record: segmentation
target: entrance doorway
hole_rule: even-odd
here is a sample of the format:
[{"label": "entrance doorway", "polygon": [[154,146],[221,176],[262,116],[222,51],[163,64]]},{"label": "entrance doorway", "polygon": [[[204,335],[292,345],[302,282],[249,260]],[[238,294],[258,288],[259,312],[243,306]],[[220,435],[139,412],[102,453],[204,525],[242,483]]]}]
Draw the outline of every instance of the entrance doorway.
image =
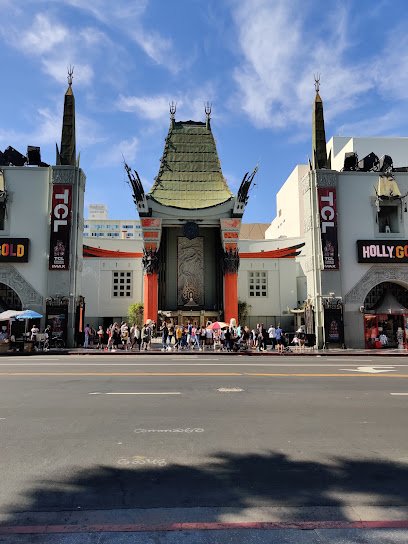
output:
[{"label": "entrance doorway", "polygon": [[14,310],[18,311],[22,310],[22,303],[19,297],[15,291],[7,285],[0,283],[0,312],[8,310]]},{"label": "entrance doorway", "polygon": [[364,319],[365,348],[383,348],[387,347],[391,348],[406,347],[407,343],[408,323],[408,290],[404,287],[398,284],[390,282],[383,282],[374,287],[368,294],[365,300],[364,306],[365,310]]}]

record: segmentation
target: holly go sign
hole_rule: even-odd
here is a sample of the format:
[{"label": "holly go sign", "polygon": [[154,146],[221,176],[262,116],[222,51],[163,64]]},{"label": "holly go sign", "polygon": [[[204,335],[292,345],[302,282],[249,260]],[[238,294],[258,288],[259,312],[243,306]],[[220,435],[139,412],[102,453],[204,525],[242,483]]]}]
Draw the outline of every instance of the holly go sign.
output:
[{"label": "holly go sign", "polygon": [[69,258],[70,238],[72,207],[72,185],[58,184],[53,186],[51,217],[50,236],[49,270],[69,270]]},{"label": "holly go sign", "polygon": [[394,263],[398,264],[403,263],[408,263],[408,240],[358,240],[357,243],[358,263]]}]

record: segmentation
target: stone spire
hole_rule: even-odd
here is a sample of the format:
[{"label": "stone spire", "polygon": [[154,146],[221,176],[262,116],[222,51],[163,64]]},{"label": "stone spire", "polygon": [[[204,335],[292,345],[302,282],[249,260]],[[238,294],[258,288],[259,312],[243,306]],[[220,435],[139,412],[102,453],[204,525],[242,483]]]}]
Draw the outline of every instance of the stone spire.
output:
[{"label": "stone spire", "polygon": [[320,82],[320,77],[315,75],[315,87],[316,93],[312,117],[312,169],[331,168],[331,157],[327,158],[326,141],[324,120],[323,103],[319,94]]},{"label": "stone spire", "polygon": [[56,165],[67,165],[76,166],[76,146],[75,123],[75,101],[72,89],[73,67],[69,67],[68,72],[68,88],[65,94],[63,120],[60,151],[56,145]]}]

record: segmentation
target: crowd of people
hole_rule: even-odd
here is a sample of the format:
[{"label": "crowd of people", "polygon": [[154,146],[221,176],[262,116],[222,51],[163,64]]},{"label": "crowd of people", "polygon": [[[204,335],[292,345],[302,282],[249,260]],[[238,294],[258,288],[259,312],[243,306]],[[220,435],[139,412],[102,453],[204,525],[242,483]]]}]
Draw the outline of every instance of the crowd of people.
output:
[{"label": "crowd of people", "polygon": [[152,339],[157,337],[161,338],[161,351],[168,351],[203,351],[208,350],[229,352],[251,350],[263,351],[272,350],[281,353],[292,348],[302,350],[305,345],[306,336],[303,326],[298,330],[290,344],[286,335],[279,324],[276,327],[272,325],[267,329],[262,322],[251,328],[237,324],[234,319],[229,325],[219,326],[215,323],[207,322],[207,326],[202,326],[189,322],[183,325],[164,321],[159,328],[154,321],[150,321],[142,326],[135,324],[131,326],[126,322],[114,322],[105,331],[101,324],[96,331],[87,323],[84,332],[84,348],[95,347],[99,349],[113,352],[119,349],[126,351],[143,351],[150,350],[152,346]]}]

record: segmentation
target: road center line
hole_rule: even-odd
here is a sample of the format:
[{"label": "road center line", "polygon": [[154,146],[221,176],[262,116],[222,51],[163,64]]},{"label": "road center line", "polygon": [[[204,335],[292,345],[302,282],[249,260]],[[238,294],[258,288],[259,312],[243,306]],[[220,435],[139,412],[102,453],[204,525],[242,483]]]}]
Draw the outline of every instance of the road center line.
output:
[{"label": "road center line", "polygon": [[137,377],[209,377],[218,377],[222,376],[227,377],[235,376],[246,377],[282,377],[286,378],[297,377],[307,378],[326,377],[358,378],[359,377],[394,378],[408,378],[408,374],[378,374],[362,373],[358,374],[352,373],[344,374],[332,373],[252,373],[248,372],[244,373],[236,372],[0,372],[0,377],[65,377],[69,376],[84,377],[126,377],[130,376]]},{"label": "road center line", "polygon": [[181,392],[110,392],[102,393],[98,392],[88,393],[91,395],[181,395]]},{"label": "road center line", "polygon": [[390,395],[397,396],[408,396],[408,393],[390,393]]},{"label": "road center line", "polygon": [[[92,367],[179,367],[187,366],[190,368],[211,366],[222,367],[258,367],[283,368],[300,367],[307,368],[311,367],[322,368],[333,367],[338,366],[330,363],[281,363],[277,362],[269,363],[224,363],[220,362],[216,363],[133,363],[86,363],[83,362],[79,363],[19,363],[15,365],[11,363],[0,363],[0,367],[34,367],[38,366],[43,367],[73,367],[80,366],[81,368]],[[396,364],[392,367],[401,368],[408,367],[408,364]],[[350,362],[341,365],[355,367],[357,363]]]}]

